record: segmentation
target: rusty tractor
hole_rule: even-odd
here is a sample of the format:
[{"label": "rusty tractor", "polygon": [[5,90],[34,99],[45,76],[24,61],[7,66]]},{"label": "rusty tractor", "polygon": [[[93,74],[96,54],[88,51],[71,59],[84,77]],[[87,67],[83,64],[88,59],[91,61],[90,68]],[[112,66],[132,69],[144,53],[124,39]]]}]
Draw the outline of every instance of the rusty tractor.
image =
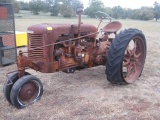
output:
[{"label": "rusty tractor", "polygon": [[[36,77],[25,71],[26,68],[30,68],[43,73],[53,73],[58,71],[62,71],[68,73],[73,73],[77,70],[82,69],[103,65],[107,68],[105,71],[107,78],[107,80],[113,84],[125,84],[132,83],[139,78],[143,69],[145,61],[146,55],[146,42],[144,34],[140,30],[131,28],[129,29],[122,30],[118,33],[122,26],[120,22],[116,21],[110,22],[111,18],[108,14],[99,11],[95,13],[96,18],[100,21],[98,28],[90,24],[83,24],[81,21],[81,15],[83,11],[82,9],[77,9],[78,20],[78,24],[54,24],[46,23],[33,25],[28,28],[28,51],[26,52],[19,51],[19,54],[17,58],[17,72],[12,72],[7,74],[7,79],[4,85],[4,94],[8,102],[14,106],[19,109],[24,108],[31,104],[40,99],[43,93],[43,86],[40,80]],[[107,20],[108,22],[103,28],[99,30],[100,23]],[[25,57],[24,53],[27,54]]]}]

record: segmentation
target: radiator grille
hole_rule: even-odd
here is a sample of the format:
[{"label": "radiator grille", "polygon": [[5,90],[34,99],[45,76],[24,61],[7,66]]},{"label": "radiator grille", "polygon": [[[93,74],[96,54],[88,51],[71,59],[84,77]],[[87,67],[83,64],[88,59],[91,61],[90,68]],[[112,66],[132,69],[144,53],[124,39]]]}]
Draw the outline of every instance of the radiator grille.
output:
[{"label": "radiator grille", "polygon": [[[33,53],[29,53],[28,57],[31,59],[43,59],[44,53],[43,55],[44,51],[44,48],[43,47],[41,48],[36,48],[42,46],[43,46],[43,36],[42,34],[28,34],[28,41],[29,45],[28,43],[29,47],[28,49],[33,51],[31,52]],[[33,49],[35,50],[32,50]]]}]

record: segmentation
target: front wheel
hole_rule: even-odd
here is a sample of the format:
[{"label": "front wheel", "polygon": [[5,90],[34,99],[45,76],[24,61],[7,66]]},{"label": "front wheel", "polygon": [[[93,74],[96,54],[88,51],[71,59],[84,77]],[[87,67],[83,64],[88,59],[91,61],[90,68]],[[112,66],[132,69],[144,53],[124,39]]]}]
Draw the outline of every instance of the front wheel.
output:
[{"label": "front wheel", "polygon": [[114,84],[123,84],[132,83],[140,77],[138,76],[140,76],[144,66],[146,55],[146,42],[144,34],[140,31],[136,29],[126,29],[128,30],[121,31],[115,38],[112,42],[111,47],[110,45],[109,51],[107,55],[106,68],[106,73],[108,81]]},{"label": "front wheel", "polygon": [[[11,104],[12,104],[10,98],[10,94],[13,84],[17,81],[19,77],[18,76],[18,72],[16,71],[17,72],[10,73],[8,76],[6,81],[5,81],[3,89],[4,95],[7,101]],[[30,75],[30,73],[26,72],[25,71],[25,75]]]},{"label": "front wheel", "polygon": [[36,101],[40,99],[43,93],[43,87],[41,81],[39,79],[32,75],[27,75],[25,76],[24,76],[17,80],[13,86],[11,90],[10,99],[12,103],[15,107],[19,109],[24,108],[31,104],[32,104]]}]

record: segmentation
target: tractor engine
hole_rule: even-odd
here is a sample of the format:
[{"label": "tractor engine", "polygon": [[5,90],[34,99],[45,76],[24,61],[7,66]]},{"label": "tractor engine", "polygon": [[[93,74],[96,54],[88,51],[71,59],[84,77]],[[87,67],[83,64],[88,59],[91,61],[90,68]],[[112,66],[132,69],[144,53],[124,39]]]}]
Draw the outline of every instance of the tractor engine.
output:
[{"label": "tractor engine", "polygon": [[51,24],[43,23],[45,24],[41,24],[30,26],[28,29],[28,57],[29,61],[31,61],[39,67],[39,69],[37,69],[37,67],[33,66],[32,68],[42,72],[49,73],[55,72],[60,70],[66,72],[73,72],[77,69],[80,69],[88,67],[92,67],[98,65],[104,65],[106,61],[106,55],[108,47],[110,43],[108,40],[108,34],[104,34],[101,38],[97,39],[96,38],[98,34],[97,29],[95,26],[88,24],[82,24],[80,28],[82,29],[77,29],[79,28],[77,24]]}]

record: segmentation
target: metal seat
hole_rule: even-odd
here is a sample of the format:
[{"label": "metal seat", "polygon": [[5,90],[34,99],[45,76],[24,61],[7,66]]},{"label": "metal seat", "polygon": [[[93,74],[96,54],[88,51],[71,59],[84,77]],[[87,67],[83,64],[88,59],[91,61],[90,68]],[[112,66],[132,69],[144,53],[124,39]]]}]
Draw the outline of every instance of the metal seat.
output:
[{"label": "metal seat", "polygon": [[114,22],[111,22],[105,26],[103,27],[102,32],[109,33],[110,34],[111,33],[115,33],[119,30],[121,29],[122,25],[121,23],[117,21],[112,21]]}]

